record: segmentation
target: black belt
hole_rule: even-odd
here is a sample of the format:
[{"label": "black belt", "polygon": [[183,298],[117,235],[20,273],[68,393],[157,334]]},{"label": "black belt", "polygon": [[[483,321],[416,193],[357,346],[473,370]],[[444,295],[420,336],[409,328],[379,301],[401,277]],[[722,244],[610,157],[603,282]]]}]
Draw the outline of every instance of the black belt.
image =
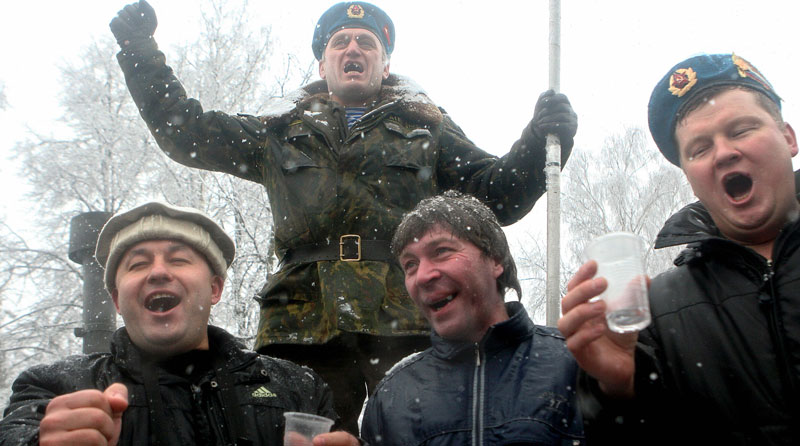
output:
[{"label": "black belt", "polygon": [[288,249],[281,262],[283,264],[311,263],[326,260],[351,261],[393,261],[394,257],[390,248],[390,242],[382,240],[362,240],[359,235],[348,234],[340,236],[339,243],[311,244]]}]

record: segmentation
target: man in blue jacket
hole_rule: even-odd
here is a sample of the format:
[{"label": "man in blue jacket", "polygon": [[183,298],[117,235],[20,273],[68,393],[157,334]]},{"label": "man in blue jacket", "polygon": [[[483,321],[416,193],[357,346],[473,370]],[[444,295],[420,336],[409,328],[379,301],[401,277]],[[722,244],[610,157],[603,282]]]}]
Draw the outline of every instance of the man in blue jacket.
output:
[{"label": "man in blue jacket", "polygon": [[565,346],[564,339],[555,329],[535,326],[519,302],[504,303],[504,293],[510,288],[521,294],[516,268],[503,231],[494,214],[476,198],[449,191],[443,195],[422,200],[416,208],[404,217],[393,238],[392,247],[404,272],[406,287],[415,304],[432,326],[432,347],[399,363],[387,375],[368,402],[362,425],[362,437],[372,445],[548,444],[583,444],[582,422],[575,403],[577,365]]}]

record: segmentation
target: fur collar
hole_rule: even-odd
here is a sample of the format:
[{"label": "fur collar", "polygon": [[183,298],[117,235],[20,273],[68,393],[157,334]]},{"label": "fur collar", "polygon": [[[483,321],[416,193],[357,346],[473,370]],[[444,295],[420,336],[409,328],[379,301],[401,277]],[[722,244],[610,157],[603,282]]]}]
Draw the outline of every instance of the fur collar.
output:
[{"label": "fur collar", "polygon": [[[423,89],[410,79],[400,75],[390,74],[388,78],[384,80],[378,100],[371,109],[392,104],[393,111],[405,120],[419,124],[432,126],[440,124],[443,119],[442,111],[431,101]],[[289,124],[298,109],[305,110],[311,107],[312,102],[328,103],[329,99],[326,81],[318,80],[307,85],[291,93],[285,97],[270,102],[262,115],[262,119],[269,128],[274,125]]]}]

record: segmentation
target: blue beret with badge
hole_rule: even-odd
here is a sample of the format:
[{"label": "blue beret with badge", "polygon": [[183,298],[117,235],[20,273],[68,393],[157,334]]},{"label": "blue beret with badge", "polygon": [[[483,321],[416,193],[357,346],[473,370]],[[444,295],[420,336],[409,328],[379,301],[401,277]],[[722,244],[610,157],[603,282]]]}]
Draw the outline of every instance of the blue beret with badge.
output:
[{"label": "blue beret with badge", "polygon": [[376,6],[363,2],[345,2],[336,4],[327,10],[320,18],[315,29],[312,42],[312,50],[317,60],[321,60],[325,49],[332,35],[341,29],[350,28],[359,28],[366,29],[372,32],[380,39],[387,54],[390,55],[394,49],[395,33],[393,22],[385,12]]},{"label": "blue beret with badge", "polygon": [[780,98],[763,75],[748,61],[734,54],[705,54],[689,58],[675,65],[657,84],[651,95],[648,107],[648,120],[651,133],[659,149],[667,160],[679,167],[680,159],[674,136],[678,116],[684,104],[710,87],[721,85],[741,86],[761,92],[776,103],[780,109]]}]

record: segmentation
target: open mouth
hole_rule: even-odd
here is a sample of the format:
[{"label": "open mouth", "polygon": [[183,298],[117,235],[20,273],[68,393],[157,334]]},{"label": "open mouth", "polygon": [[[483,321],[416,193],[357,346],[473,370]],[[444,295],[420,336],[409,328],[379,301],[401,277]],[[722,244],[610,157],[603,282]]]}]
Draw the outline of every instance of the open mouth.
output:
[{"label": "open mouth", "polygon": [[751,190],[753,183],[751,178],[742,174],[736,173],[724,178],[723,185],[726,193],[735,201],[741,200],[747,197]]},{"label": "open mouth", "polygon": [[168,294],[159,294],[153,296],[146,301],[145,306],[146,309],[153,312],[160,313],[166,312],[177,306],[180,302],[180,299],[178,297]]},{"label": "open mouth", "polygon": [[355,71],[356,72],[363,73],[364,70],[362,65],[356,62],[349,62],[345,64],[344,68],[344,72],[347,73]]},{"label": "open mouth", "polygon": [[434,303],[429,306],[433,309],[434,313],[435,312],[446,306],[448,304],[454,299],[454,295],[451,294],[445,298]]}]

